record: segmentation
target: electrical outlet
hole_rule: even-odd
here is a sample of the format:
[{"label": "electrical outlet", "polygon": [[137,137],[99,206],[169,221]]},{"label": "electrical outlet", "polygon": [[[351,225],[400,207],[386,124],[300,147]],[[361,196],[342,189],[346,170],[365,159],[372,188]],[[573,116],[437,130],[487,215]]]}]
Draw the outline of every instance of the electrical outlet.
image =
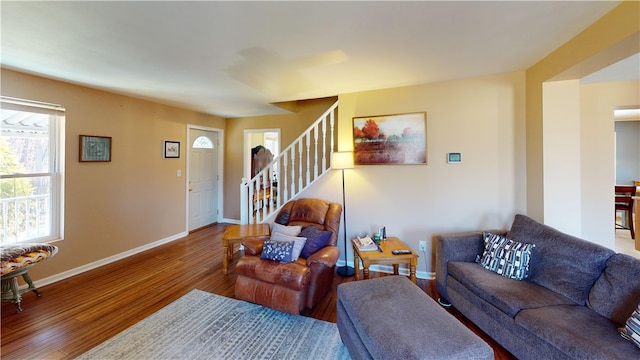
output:
[{"label": "electrical outlet", "polygon": [[427,245],[426,241],[420,241],[419,244],[419,250],[422,251],[426,251],[426,245]]}]

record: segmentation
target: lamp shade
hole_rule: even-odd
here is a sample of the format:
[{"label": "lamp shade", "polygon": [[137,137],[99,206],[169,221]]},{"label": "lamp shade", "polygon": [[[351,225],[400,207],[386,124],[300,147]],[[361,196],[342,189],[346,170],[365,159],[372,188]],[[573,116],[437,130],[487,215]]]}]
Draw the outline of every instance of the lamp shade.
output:
[{"label": "lamp shade", "polygon": [[349,151],[344,152],[332,152],[331,167],[334,169],[349,169],[354,168],[353,152]]}]

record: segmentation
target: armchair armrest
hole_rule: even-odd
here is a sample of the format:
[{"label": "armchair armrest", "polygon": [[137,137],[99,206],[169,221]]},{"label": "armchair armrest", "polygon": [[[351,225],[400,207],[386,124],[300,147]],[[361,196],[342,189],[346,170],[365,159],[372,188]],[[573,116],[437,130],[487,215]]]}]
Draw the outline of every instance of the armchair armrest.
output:
[{"label": "armchair armrest", "polygon": [[[469,232],[440,235],[436,235],[436,290],[442,297],[447,298],[447,292],[448,262],[452,261],[469,262],[475,262],[476,256],[482,254],[484,248],[483,233],[482,231]],[[503,235],[507,232],[503,230],[496,231],[492,230],[487,230],[493,233]]]},{"label": "armchair armrest", "polygon": [[246,239],[242,240],[242,244],[245,248],[245,254],[251,255],[258,256],[260,255],[263,249],[264,245],[264,241],[265,240],[261,239],[249,238],[251,239]]},{"label": "armchair armrest", "polygon": [[319,250],[307,258],[307,266],[311,267],[312,265],[317,264],[321,264],[327,267],[331,267],[336,264],[340,254],[340,250],[335,246],[326,246]]}]

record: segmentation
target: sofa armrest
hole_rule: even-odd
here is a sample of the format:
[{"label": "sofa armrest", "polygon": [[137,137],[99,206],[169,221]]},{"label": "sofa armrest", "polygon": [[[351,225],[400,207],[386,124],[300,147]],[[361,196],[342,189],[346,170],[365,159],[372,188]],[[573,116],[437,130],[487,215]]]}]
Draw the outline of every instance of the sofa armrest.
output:
[{"label": "sofa armrest", "polygon": [[[482,254],[484,248],[483,235],[483,231],[476,231],[460,233],[439,235],[436,236],[436,290],[442,297],[447,298],[447,291],[448,262],[452,261],[467,262],[475,262],[477,255]],[[502,230],[498,231],[488,230],[496,234],[505,235],[506,231]]]},{"label": "sofa armrest", "polygon": [[321,264],[327,267],[332,267],[336,264],[340,254],[340,250],[335,246],[326,246],[319,250],[307,258],[307,266],[311,267],[314,264]]}]

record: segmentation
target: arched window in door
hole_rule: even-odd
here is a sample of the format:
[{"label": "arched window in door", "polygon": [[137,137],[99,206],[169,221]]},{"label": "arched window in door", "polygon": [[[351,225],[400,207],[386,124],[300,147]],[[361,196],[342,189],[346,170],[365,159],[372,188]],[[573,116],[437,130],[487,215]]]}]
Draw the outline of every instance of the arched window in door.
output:
[{"label": "arched window in door", "polygon": [[214,146],[212,142],[208,137],[204,136],[200,136],[194,140],[192,148],[193,147],[194,148],[213,149]]}]

